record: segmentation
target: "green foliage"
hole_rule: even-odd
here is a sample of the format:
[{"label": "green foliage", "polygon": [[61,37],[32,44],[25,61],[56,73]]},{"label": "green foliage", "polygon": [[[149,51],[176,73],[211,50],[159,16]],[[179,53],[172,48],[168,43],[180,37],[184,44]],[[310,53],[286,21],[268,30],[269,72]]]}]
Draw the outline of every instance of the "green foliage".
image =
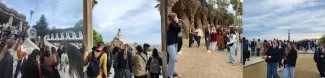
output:
[{"label": "green foliage", "polygon": [[95,46],[98,42],[102,42],[103,41],[102,36],[103,35],[99,34],[96,30],[93,30],[93,43]]},{"label": "green foliage", "polygon": [[137,42],[135,42],[131,45],[135,47],[139,45]]},{"label": "green foliage", "polygon": [[43,14],[38,22],[35,23],[37,24],[32,27],[37,31],[37,34],[42,37],[40,38],[42,38],[47,34],[49,33],[48,22],[47,22],[45,17],[44,14]]},{"label": "green foliage", "polygon": [[104,45],[106,46],[108,46],[112,43],[108,42],[105,42]]},{"label": "green foliage", "polygon": [[325,44],[325,36],[322,36],[319,40],[318,44]]},{"label": "green foliage", "polygon": [[[237,9],[237,5],[239,1],[240,0],[231,0],[231,2],[230,3],[234,6],[232,7],[234,11],[235,10]],[[242,15],[243,10],[242,7],[243,9],[242,2],[240,2],[239,7],[239,11],[238,11],[240,16],[241,15]]]}]

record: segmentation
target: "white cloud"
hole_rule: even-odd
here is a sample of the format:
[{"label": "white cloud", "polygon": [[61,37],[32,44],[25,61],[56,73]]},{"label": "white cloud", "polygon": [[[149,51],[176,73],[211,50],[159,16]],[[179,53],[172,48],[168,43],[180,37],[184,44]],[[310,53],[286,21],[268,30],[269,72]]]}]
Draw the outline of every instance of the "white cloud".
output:
[{"label": "white cloud", "polygon": [[[276,38],[283,39],[287,39],[288,37],[287,33],[290,28],[291,32],[291,39],[298,40],[316,38],[320,38],[322,34],[325,34],[324,28],[325,28],[325,15],[325,8],[320,8],[325,6],[324,1],[318,0],[266,0],[263,2],[257,2],[262,5],[256,5],[252,6],[248,5],[250,7],[245,7],[246,4],[244,4],[244,8],[250,8],[259,7],[255,9],[256,10],[250,9],[246,10],[244,14],[243,20],[244,24],[244,33],[248,39],[256,38],[267,39],[272,39]],[[256,16],[244,16],[248,13],[257,14]],[[267,9],[265,10],[261,10],[264,11],[268,11],[266,12],[261,12],[257,9]]]},{"label": "white cloud", "polygon": [[93,19],[94,27],[99,33],[103,35],[104,39],[104,41],[111,41],[116,34],[118,28],[121,28],[122,33],[124,36],[125,40],[129,43],[137,42],[139,43],[160,44],[161,44],[160,19],[159,11],[155,8],[154,7],[157,3],[156,1],[138,0],[133,0],[128,2],[124,1],[108,0],[98,0],[98,3],[93,10]]}]

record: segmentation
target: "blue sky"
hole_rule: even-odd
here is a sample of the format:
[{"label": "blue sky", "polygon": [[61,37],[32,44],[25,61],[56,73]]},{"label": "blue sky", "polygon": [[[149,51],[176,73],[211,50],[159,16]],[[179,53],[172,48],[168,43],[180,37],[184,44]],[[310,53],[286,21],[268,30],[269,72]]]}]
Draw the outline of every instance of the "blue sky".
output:
[{"label": "blue sky", "polygon": [[290,40],[298,40],[316,38],[320,38],[325,32],[325,0],[245,0],[243,4],[244,8],[243,17],[243,23],[244,37],[251,39],[255,38],[266,39],[270,40],[276,38],[283,40],[284,39],[288,39],[288,31],[290,28],[291,36]]},{"label": "blue sky", "polygon": [[[129,1],[121,0],[98,0],[98,3],[93,10],[93,19],[94,29],[95,29],[101,34],[102,34],[104,41],[107,42],[112,40],[114,36],[116,36],[118,28],[121,28],[122,34],[123,34],[125,39],[128,43],[132,43],[137,42],[140,44],[146,43],[160,45],[161,43],[161,29],[160,16],[159,11],[155,8],[153,7],[157,4],[156,0],[127,0]],[[236,12],[231,9],[231,7],[233,6],[228,6],[231,10],[229,11],[233,13]]]},{"label": "blue sky", "polygon": [[82,5],[83,5],[81,0],[3,0],[3,3],[7,5],[9,8],[13,8],[18,12],[24,14],[26,17],[26,21],[30,22],[30,11],[33,10],[34,12],[31,23],[33,25],[35,25],[38,20],[39,20],[41,15],[44,14],[50,27],[54,26],[57,28],[62,28],[73,27],[75,23],[81,19],[82,19],[83,9]]}]

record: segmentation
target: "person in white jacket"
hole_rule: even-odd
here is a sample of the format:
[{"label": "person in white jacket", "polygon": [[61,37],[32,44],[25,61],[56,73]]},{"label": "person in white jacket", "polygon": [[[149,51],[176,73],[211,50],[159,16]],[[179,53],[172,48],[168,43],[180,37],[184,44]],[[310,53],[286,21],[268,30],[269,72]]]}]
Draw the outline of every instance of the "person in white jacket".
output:
[{"label": "person in white jacket", "polygon": [[237,47],[238,39],[237,40],[238,37],[234,29],[235,28],[230,28],[230,35],[226,35],[230,38],[230,42],[226,44],[229,45],[230,49],[230,51],[228,55],[229,55],[229,61],[227,61],[235,66],[236,64],[236,51]]}]

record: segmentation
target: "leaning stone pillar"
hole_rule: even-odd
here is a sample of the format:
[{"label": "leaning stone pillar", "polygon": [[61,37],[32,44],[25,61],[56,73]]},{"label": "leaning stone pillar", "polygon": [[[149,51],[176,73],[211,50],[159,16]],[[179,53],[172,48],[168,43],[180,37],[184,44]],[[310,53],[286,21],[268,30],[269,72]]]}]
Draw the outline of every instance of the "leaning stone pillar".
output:
[{"label": "leaning stone pillar", "polygon": [[92,3],[93,0],[83,0],[83,5],[84,3],[83,10],[83,44],[84,42],[86,46],[87,44],[88,49],[87,49],[90,53],[92,46],[93,48],[93,34],[92,19],[92,5],[93,1]]},{"label": "leaning stone pillar", "polygon": [[8,21],[8,25],[11,26],[13,21],[13,17],[11,15]]},{"label": "leaning stone pillar", "polygon": [[23,23],[23,21],[20,21],[19,27],[19,31],[22,31]]}]

